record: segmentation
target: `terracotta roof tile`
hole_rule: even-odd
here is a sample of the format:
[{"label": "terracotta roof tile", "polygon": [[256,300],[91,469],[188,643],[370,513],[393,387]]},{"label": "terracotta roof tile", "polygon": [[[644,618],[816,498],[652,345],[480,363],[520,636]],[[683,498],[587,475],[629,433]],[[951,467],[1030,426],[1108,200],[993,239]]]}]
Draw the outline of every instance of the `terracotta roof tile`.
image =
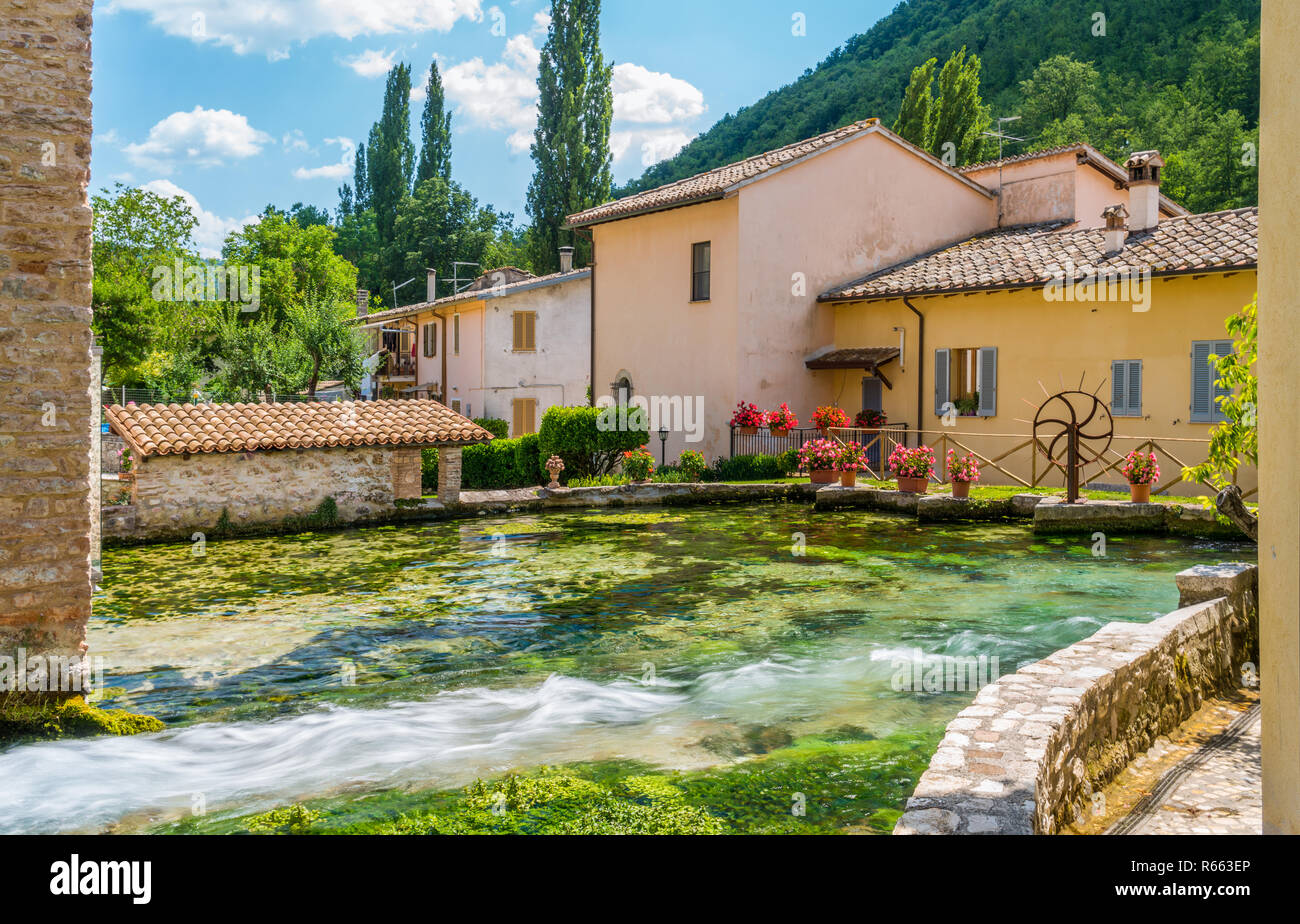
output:
[{"label": "terracotta roof tile", "polygon": [[873,118],[853,123],[823,134],[662,186],[594,207],[567,217],[567,225],[574,226],[592,224],[637,213],[721,197],[724,192],[737,183],[756,177],[832,145],[877,125],[879,120]]},{"label": "terracotta roof tile", "polygon": [[1104,229],[1059,230],[1060,224],[1006,229],[985,234],[890,267],[842,287],[823,293],[819,301],[847,300],[1046,284],[1061,273],[1068,260],[1075,267],[1077,278],[1087,266],[1099,271],[1147,268],[1155,275],[1201,270],[1221,270],[1256,267],[1258,208],[1248,208],[1164,219],[1153,229],[1129,234],[1121,251],[1106,253]]},{"label": "terracotta roof tile", "polygon": [[457,445],[487,442],[493,438],[489,432],[441,404],[431,400],[386,400],[367,402],[295,402],[260,404],[113,405],[104,410],[111,427],[143,457],[158,455],[350,446]]}]

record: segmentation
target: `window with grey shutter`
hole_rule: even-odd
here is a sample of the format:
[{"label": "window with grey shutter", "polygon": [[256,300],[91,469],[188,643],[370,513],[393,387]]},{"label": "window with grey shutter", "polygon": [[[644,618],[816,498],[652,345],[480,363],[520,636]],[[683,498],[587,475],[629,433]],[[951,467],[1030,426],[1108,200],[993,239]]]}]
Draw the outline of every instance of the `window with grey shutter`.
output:
[{"label": "window with grey shutter", "polygon": [[1210,355],[1222,357],[1232,352],[1233,340],[1210,340],[1206,341],[1193,341],[1191,356],[1191,422],[1217,423],[1225,419],[1217,398],[1231,394],[1230,390],[1219,387],[1217,380],[1217,371],[1209,362]]},{"label": "window with grey shutter", "polygon": [[1112,362],[1112,385],[1111,416],[1116,417],[1142,417],[1142,360],[1117,360]]},{"label": "window with grey shutter", "polygon": [[997,347],[982,347],[978,349],[977,383],[979,394],[978,416],[990,417],[996,415]]},{"label": "window with grey shutter", "polygon": [[949,400],[949,375],[950,351],[946,349],[936,349],[935,354],[935,391],[934,412],[938,417],[944,414],[944,406]]}]

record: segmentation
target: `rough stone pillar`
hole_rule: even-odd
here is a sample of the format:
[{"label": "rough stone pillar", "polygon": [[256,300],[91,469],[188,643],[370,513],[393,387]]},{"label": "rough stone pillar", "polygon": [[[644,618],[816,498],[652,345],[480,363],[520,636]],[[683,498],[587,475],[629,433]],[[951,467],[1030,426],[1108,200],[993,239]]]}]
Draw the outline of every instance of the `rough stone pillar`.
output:
[{"label": "rough stone pillar", "polygon": [[449,505],[459,503],[460,499],[462,468],[462,449],[457,448],[439,447],[437,497],[440,503]]},{"label": "rough stone pillar", "polygon": [[418,500],[422,495],[422,454],[419,448],[399,448],[391,450],[391,467],[394,489],[394,500]]},{"label": "rough stone pillar", "polygon": [[90,562],[92,582],[98,585],[102,580],[101,554],[102,550],[102,431],[101,427],[102,379],[102,348],[97,344],[92,347],[90,437],[89,455],[90,477],[91,536]]},{"label": "rough stone pillar", "polygon": [[88,425],[91,417],[91,214],[87,201],[91,133],[91,0],[5,0],[0,6],[0,524],[0,656],[12,656],[22,647],[28,656],[76,658],[83,654],[91,599]]}]

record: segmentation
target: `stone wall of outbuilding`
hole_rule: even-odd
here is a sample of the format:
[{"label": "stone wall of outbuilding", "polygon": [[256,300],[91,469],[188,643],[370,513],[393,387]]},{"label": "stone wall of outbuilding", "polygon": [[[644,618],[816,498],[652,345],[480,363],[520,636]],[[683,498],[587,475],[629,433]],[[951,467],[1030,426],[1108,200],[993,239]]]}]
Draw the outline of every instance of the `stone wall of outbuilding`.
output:
[{"label": "stone wall of outbuilding", "polygon": [[325,499],[333,499],[339,523],[363,520],[395,510],[395,499],[419,498],[420,449],[413,447],[339,447],[327,448],[153,456],[135,464],[135,537],[213,530],[225,515],[232,528],[274,526],[292,518],[306,518],[318,514]]}]

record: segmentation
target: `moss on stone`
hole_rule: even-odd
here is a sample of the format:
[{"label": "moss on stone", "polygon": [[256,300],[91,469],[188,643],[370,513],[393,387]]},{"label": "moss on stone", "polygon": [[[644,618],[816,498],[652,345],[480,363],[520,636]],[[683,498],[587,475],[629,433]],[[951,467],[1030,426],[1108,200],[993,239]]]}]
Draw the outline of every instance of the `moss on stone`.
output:
[{"label": "moss on stone", "polygon": [[88,704],[80,696],[57,702],[0,704],[0,745],[25,740],[106,735],[131,735],[163,730],[164,724],[154,717],[132,713],[118,709],[104,709]]}]

